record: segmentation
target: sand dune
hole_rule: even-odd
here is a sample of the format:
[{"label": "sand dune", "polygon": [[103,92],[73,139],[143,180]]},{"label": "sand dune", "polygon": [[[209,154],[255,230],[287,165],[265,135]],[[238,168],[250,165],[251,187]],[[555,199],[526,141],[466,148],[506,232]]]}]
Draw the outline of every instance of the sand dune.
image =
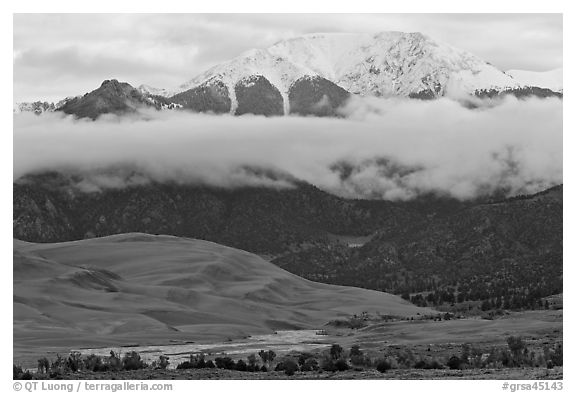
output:
[{"label": "sand dune", "polygon": [[203,342],[269,332],[278,328],[319,328],[332,319],[363,312],[408,316],[426,312],[393,295],[374,291],[310,282],[285,271],[250,253],[209,242],[175,237],[138,234],[125,234],[102,238],[63,243],[41,244],[14,241],[14,344],[15,356],[55,350],[65,352],[66,348],[139,344],[160,344],[175,340]]}]

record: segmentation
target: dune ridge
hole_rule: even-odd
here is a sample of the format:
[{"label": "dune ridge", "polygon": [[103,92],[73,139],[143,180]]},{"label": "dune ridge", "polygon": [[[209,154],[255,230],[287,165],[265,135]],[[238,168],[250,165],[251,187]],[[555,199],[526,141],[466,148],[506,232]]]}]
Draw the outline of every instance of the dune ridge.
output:
[{"label": "dune ridge", "polygon": [[251,253],[206,241],[171,236],[130,233],[93,239],[60,243],[40,244],[14,240],[14,356],[41,351],[64,351],[69,348],[193,341],[204,342],[269,333],[278,328],[288,326],[295,329],[320,328],[330,320],[364,312],[409,316],[430,311],[416,307],[396,296],[376,291],[311,282],[281,269]]}]

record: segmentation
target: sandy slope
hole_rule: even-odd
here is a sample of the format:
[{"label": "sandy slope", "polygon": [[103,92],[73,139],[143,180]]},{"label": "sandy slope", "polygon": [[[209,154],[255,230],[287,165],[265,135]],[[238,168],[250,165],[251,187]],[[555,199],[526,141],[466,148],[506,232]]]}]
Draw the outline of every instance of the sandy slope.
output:
[{"label": "sandy slope", "polygon": [[269,332],[275,329],[317,328],[334,318],[364,311],[406,316],[424,312],[396,296],[374,291],[315,283],[302,279],[275,266],[252,254],[210,242],[166,236],[124,234],[103,238],[55,244],[36,244],[14,240],[14,356],[50,351],[65,351],[70,347],[165,343],[171,340],[208,341]]}]

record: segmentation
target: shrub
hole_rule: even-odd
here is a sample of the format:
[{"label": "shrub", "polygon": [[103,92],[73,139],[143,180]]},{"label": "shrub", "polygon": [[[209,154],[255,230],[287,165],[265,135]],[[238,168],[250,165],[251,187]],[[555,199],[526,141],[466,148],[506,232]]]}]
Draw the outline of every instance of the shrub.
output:
[{"label": "shrub", "polygon": [[[392,369],[398,369],[399,367],[399,365],[397,361],[394,357],[387,357],[386,360],[390,365]],[[370,366],[371,364],[371,359],[367,358],[367,366]]]},{"label": "shrub", "polygon": [[414,368],[419,369],[424,369],[426,367],[426,363],[423,359],[419,359],[421,360],[416,361],[414,365]]},{"label": "shrub", "polygon": [[153,361],[152,366],[153,369],[166,369],[169,364],[169,357],[168,357],[164,355],[160,355],[158,360]]},{"label": "shrub", "polygon": [[499,357],[501,362],[504,367],[513,367],[514,365],[514,361],[510,352],[506,349],[502,349],[500,352]]},{"label": "shrub", "polygon": [[74,351],[70,353],[66,363],[66,368],[72,372],[76,372],[83,367],[83,365],[80,352],[79,352]]},{"label": "shrub", "polygon": [[255,354],[250,354],[247,358],[249,366],[250,365],[255,366],[257,363],[257,358]]},{"label": "shrub", "polygon": [[470,364],[475,368],[481,368],[483,365],[482,356],[483,358],[483,353],[481,349],[475,347],[471,347],[471,351]]},{"label": "shrub", "polygon": [[363,355],[354,355],[350,357],[350,361],[352,365],[357,366],[367,366],[369,367],[371,362],[370,358],[362,354]]},{"label": "shrub", "polygon": [[343,348],[339,345],[337,344],[333,344],[330,349],[330,356],[331,356],[333,360],[335,360],[341,357],[343,353]]},{"label": "shrub", "polygon": [[267,372],[268,370],[265,365],[262,365],[262,367],[260,369],[261,372]]},{"label": "shrub", "polygon": [[468,364],[471,351],[471,348],[469,344],[463,344],[462,347],[462,353],[460,358],[461,362],[461,364]]},{"label": "shrub", "polygon": [[555,348],[554,352],[551,357],[551,359],[554,365],[558,366],[562,366],[563,364],[563,349],[562,344],[558,343]]},{"label": "shrub", "polygon": [[536,353],[533,351],[531,351],[530,354],[530,361],[533,367],[534,366],[539,367],[541,363],[540,360],[541,355],[537,357]]},{"label": "shrub", "polygon": [[517,363],[520,363],[522,353],[525,348],[525,344],[524,342],[520,336],[511,336],[507,338],[507,342],[509,349]]},{"label": "shrub", "polygon": [[498,350],[494,347],[492,348],[491,348],[487,358],[485,359],[483,363],[483,367],[492,368],[498,368],[502,365],[501,364],[498,354],[499,354]]},{"label": "shrub", "polygon": [[314,354],[313,354],[309,352],[304,352],[300,354],[298,358],[298,364],[301,368],[305,364],[307,360],[314,357]]},{"label": "shrub", "polygon": [[444,368],[440,362],[435,358],[429,358],[423,359],[421,358],[415,363],[414,368],[419,369],[442,369]]},{"label": "shrub", "polygon": [[359,357],[363,355],[362,351],[360,349],[359,345],[355,344],[357,345],[353,345],[350,350],[350,357]]},{"label": "shrub", "polygon": [[50,376],[53,378],[66,372],[67,369],[66,362],[63,357],[59,354],[57,354],[57,358],[53,361],[50,367]]},{"label": "shrub", "polygon": [[213,361],[212,360],[208,360],[206,363],[206,368],[214,368],[216,367]]},{"label": "shrub", "polygon": [[447,365],[451,370],[455,370],[460,369],[460,365],[461,361],[460,358],[454,355],[455,356],[450,357],[449,361],[448,359]]},{"label": "shrub", "polygon": [[[116,371],[122,370],[123,366],[122,360],[118,357],[114,351],[110,351],[110,356],[108,357],[108,361],[106,366],[105,366],[107,370],[111,370]],[[106,370],[101,370],[104,371]]]},{"label": "shrub", "polygon": [[376,362],[376,368],[378,372],[384,373],[392,368],[390,362],[385,359],[378,359]]},{"label": "shrub", "polygon": [[334,372],[336,369],[333,359],[331,357],[325,356],[322,360],[320,366],[321,370]]},{"label": "shrub", "polygon": [[97,355],[93,354],[89,354],[84,360],[84,366],[87,370],[95,372],[105,371],[105,368],[101,357]]},{"label": "shrub", "polygon": [[430,359],[431,360],[426,361],[426,365],[425,368],[428,369],[441,369],[445,368],[443,366],[438,359],[434,358]]},{"label": "shrub", "polygon": [[274,351],[270,350],[267,351],[261,350],[258,354],[261,358],[264,364],[268,365],[276,358],[276,354]]},{"label": "shrub", "polygon": [[199,353],[201,354],[190,354],[189,359],[187,362],[188,364],[183,365],[182,367],[197,369],[205,368],[206,364],[205,357],[203,353]]},{"label": "shrub", "polygon": [[13,365],[13,379],[15,380],[20,380],[23,374],[23,371],[21,367],[14,364]]},{"label": "shrub", "polygon": [[247,371],[247,365],[245,361],[241,359],[239,359],[236,364],[236,370],[239,371]]},{"label": "shrub", "polygon": [[407,368],[411,368],[416,361],[415,357],[411,350],[409,348],[405,348],[405,349],[398,352],[396,356],[398,363],[403,366]]},{"label": "shrub", "polygon": [[50,364],[49,360],[45,357],[44,358],[38,359],[38,373],[41,374],[48,373],[50,368]]},{"label": "shrub", "polygon": [[541,354],[537,356],[536,362],[536,366],[539,367],[545,367],[546,365],[546,361],[543,355]]},{"label": "shrub", "polygon": [[320,368],[319,367],[317,360],[313,358],[308,358],[301,366],[301,371],[316,371]]},{"label": "shrub", "polygon": [[349,369],[350,368],[345,359],[339,358],[334,364],[335,367],[337,371],[345,371]]},{"label": "shrub", "polygon": [[359,345],[355,345],[351,347],[350,352],[350,361],[352,365],[357,366],[369,366],[371,362],[369,357],[368,359],[368,357],[364,355],[360,349]]},{"label": "shrub", "polygon": [[234,361],[231,358],[227,357],[219,357],[214,360],[214,361],[217,368],[227,369],[232,370],[236,369],[236,365]]},{"label": "shrub", "polygon": [[290,376],[294,375],[297,370],[298,372],[298,366],[296,362],[291,359],[285,359],[283,363],[283,368],[286,375]]},{"label": "shrub", "polygon": [[255,354],[250,354],[247,358],[247,364],[248,362],[247,371],[254,372],[259,370],[257,358]]},{"label": "shrub", "polygon": [[194,368],[191,362],[189,361],[185,361],[183,362],[178,364],[176,367],[177,370],[184,369],[190,369]]},{"label": "shrub", "polygon": [[13,365],[13,379],[16,380],[29,380],[33,379],[33,377],[29,370],[24,371],[21,367],[22,366]]},{"label": "shrub", "polygon": [[133,370],[137,370],[145,368],[147,366],[143,361],[140,356],[136,351],[131,351],[126,353],[122,359],[122,369],[128,371]]}]

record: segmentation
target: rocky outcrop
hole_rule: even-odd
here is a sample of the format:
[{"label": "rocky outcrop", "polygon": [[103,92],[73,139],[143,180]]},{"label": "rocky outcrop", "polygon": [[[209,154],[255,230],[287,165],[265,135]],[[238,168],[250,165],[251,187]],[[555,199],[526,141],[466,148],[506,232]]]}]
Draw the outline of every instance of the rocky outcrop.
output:
[{"label": "rocky outcrop", "polygon": [[112,79],[104,81],[99,88],[83,96],[74,98],[68,101],[57,110],[81,118],[88,118],[95,119],[104,114],[113,114],[122,115],[136,112],[139,108],[148,107],[159,109],[162,104],[144,95],[138,90],[134,88],[129,84]]}]

